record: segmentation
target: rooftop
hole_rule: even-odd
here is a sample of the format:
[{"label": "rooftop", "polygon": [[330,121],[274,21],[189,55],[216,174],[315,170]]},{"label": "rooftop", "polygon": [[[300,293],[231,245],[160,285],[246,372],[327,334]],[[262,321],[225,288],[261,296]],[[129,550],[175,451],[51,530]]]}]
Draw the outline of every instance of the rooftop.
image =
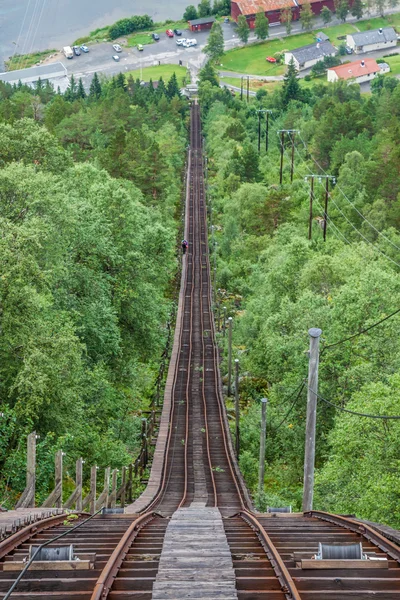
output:
[{"label": "rooftop", "polygon": [[284,8],[289,7],[295,8],[297,5],[295,0],[231,0],[237,4],[240,10],[243,15],[252,15],[262,11],[266,12],[280,10]]},{"label": "rooftop", "polygon": [[24,69],[0,73],[0,80],[11,83],[20,81],[22,82],[28,79],[32,81],[40,79],[45,80],[67,74],[67,70],[61,62],[49,63],[51,64],[42,65]]},{"label": "rooftop", "polygon": [[365,58],[365,59],[329,68],[328,71],[334,71],[340,79],[346,80],[361,77],[370,74],[377,73],[380,71],[380,67],[376,60],[371,58]]},{"label": "rooftop", "polygon": [[190,20],[187,22],[191,25],[189,26],[200,25],[214,22],[216,17],[210,16],[206,17],[192,20]]},{"label": "rooftop", "polygon": [[357,46],[361,46],[380,43],[385,42],[397,41],[397,35],[393,27],[389,27],[385,28],[348,34],[354,41]]},{"label": "rooftop", "polygon": [[317,40],[322,42],[329,41],[329,36],[322,32],[318,32],[316,35]]},{"label": "rooftop", "polygon": [[337,51],[333,45],[329,41],[325,41],[327,42],[316,43],[301,47],[297,49],[292,50],[287,54],[292,54],[299,64],[303,64],[311,60],[317,60],[322,59],[326,56],[335,55]]}]

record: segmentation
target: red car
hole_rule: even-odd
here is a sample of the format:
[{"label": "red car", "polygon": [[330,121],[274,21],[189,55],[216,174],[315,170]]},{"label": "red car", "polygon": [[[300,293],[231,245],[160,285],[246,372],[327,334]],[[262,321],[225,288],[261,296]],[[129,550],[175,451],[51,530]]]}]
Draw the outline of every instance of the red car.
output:
[{"label": "red car", "polygon": [[266,56],[266,61],[270,63],[276,63],[276,59],[273,57],[269,57],[271,56],[267,57]]},{"label": "red car", "polygon": [[171,29],[167,29],[169,30],[166,30],[166,34],[168,37],[173,38],[174,36],[174,34],[172,30]]}]

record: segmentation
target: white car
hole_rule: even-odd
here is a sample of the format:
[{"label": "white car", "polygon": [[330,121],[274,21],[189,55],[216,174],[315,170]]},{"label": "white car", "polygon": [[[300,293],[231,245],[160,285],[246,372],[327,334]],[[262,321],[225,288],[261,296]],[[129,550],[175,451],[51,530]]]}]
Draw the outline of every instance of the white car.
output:
[{"label": "white car", "polygon": [[191,45],[189,40],[184,40],[182,44],[183,47],[185,48],[189,48]]},{"label": "white car", "polygon": [[183,46],[186,41],[187,41],[186,38],[179,38],[181,39],[176,39],[176,44],[179,46]]},{"label": "white car", "polygon": [[120,61],[120,57],[117,55],[113,55],[113,57],[112,57],[114,61],[118,62]]},{"label": "white car", "polygon": [[122,52],[122,47],[118,44],[113,44],[113,49],[117,52]]},{"label": "white car", "polygon": [[193,38],[194,39],[189,39],[188,41],[191,47],[192,46],[197,46],[197,40]]}]

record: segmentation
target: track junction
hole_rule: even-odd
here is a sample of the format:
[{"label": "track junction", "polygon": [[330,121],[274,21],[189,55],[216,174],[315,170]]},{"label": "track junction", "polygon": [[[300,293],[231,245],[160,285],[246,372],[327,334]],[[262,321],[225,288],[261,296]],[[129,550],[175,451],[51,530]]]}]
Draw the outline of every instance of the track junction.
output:
[{"label": "track junction", "polygon": [[[352,519],[315,511],[305,514],[256,514],[234,456],[223,399],[213,316],[200,116],[199,105],[193,105],[191,115],[191,139],[188,168],[185,231],[190,248],[183,260],[182,280],[174,344],[165,394],[165,400],[149,484],[143,494],[121,514],[80,515],[75,528],[65,523],[63,515],[53,516],[22,529],[0,543],[0,598],[68,600],[145,600],[190,599],[291,600],[400,600],[400,548],[373,529]],[[35,561],[9,596],[9,591],[31,549],[46,542],[53,549],[72,545],[78,561]],[[311,560],[319,551],[319,544],[360,544],[368,560]]]}]

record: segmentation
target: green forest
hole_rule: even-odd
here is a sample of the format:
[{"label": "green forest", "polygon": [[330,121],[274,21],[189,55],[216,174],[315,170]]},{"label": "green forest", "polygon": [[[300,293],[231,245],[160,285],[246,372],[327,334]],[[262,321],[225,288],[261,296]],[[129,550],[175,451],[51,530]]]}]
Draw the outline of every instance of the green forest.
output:
[{"label": "green forest", "polygon": [[[200,94],[208,155],[209,211],[212,215],[213,241],[217,270],[217,299],[233,319],[233,357],[240,360],[241,441],[240,466],[259,507],[292,505],[293,510],[301,510],[307,389],[309,327],[322,328],[317,424],[315,508],[351,514],[396,526],[400,525],[400,421],[354,416],[339,409],[382,416],[400,416],[400,313],[348,341],[341,341],[360,332],[400,309],[400,148],[400,86],[397,78],[378,79],[371,93],[361,95],[359,85],[318,84],[308,90],[300,88],[295,72],[290,68],[282,90],[269,94],[261,92],[248,104],[220,88],[212,67],[203,68]],[[268,396],[266,449],[267,461],[264,490],[258,493],[258,473],[261,397]],[[336,179],[330,179],[326,243],[321,226],[324,213],[325,181],[317,176],[326,174]],[[308,239],[311,174],[314,178],[312,240]],[[256,111],[269,109],[269,149],[265,151],[265,114]],[[258,117],[261,121],[261,148],[258,154]],[[281,149],[283,149],[283,182],[280,186]],[[292,151],[294,159],[293,183],[290,176]],[[297,130],[284,135],[283,147],[280,130]],[[225,353],[223,374],[228,372]]]},{"label": "green forest", "polygon": [[55,92],[50,85],[39,82],[35,88],[0,84],[0,264],[0,308],[1,312],[0,365],[0,505],[12,507],[25,485],[26,435],[35,430],[38,435],[37,456],[37,506],[52,489],[55,451],[63,449],[66,477],[74,478],[75,460],[84,457],[84,478],[86,483],[92,465],[98,465],[101,486],[103,467],[119,468],[132,462],[138,452],[142,411],[148,407],[168,333],[167,328],[177,297],[178,256],[176,250],[181,220],[182,188],[186,159],[188,103],[181,100],[175,76],[166,86],[161,79],[156,89],[120,75],[106,82],[95,76],[88,95],[81,82],[72,81],[65,95]]}]

